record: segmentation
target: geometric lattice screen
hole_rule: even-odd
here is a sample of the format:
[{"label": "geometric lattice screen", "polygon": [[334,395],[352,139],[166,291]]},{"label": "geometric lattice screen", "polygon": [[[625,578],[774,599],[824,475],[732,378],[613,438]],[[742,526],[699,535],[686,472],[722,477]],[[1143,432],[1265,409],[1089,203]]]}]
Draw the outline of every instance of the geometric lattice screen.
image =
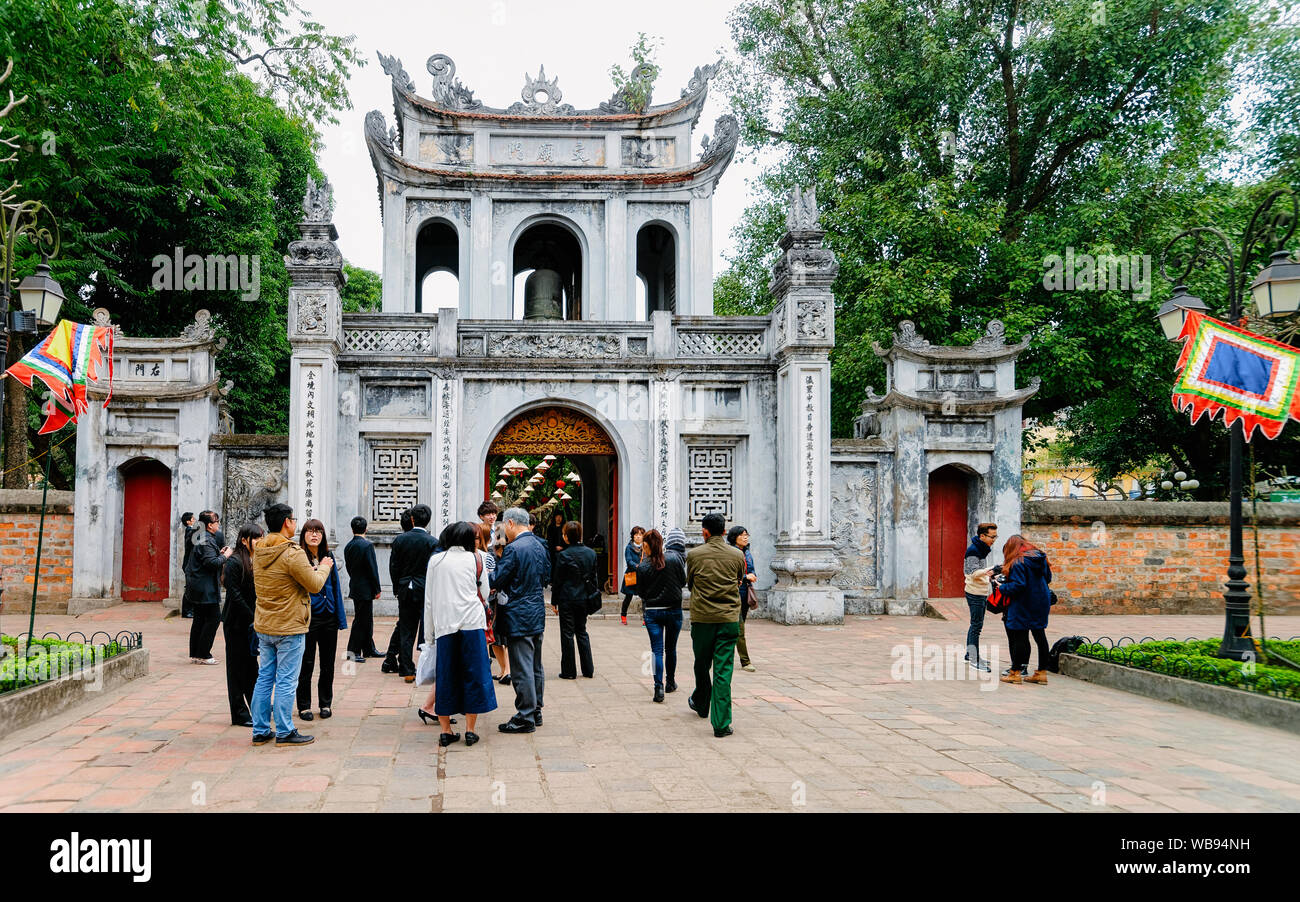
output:
[{"label": "geometric lattice screen", "polygon": [[371,519],[380,522],[398,522],[403,511],[417,504],[419,481],[419,442],[398,442],[389,440],[372,443],[370,447],[370,465],[372,506]]},{"label": "geometric lattice screen", "polygon": [[734,506],[734,447],[688,445],[688,522],[697,529],[701,518],[710,513],[721,513],[730,525],[733,518]]}]

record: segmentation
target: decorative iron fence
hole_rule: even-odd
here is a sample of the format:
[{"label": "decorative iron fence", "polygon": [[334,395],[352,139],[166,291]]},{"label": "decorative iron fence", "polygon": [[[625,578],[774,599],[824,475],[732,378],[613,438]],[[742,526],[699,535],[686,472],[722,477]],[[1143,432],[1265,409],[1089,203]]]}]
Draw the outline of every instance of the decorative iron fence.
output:
[{"label": "decorative iron fence", "polygon": [[[1289,668],[1270,667],[1271,673],[1264,670],[1265,665],[1253,661],[1244,662],[1218,658],[1204,654],[1190,654],[1160,647],[1164,642],[1178,645],[1201,644],[1215,645],[1217,641],[1191,637],[1181,640],[1171,636],[1161,639],[1149,636],[1136,640],[1128,635],[1116,640],[1104,635],[1095,641],[1081,636],[1083,642],[1073,653],[1086,657],[1132,668],[1300,702],[1300,673]],[[1265,650],[1268,642],[1300,642],[1300,636],[1284,640],[1275,636],[1265,639]]]},{"label": "decorative iron fence", "polygon": [[0,634],[0,694],[68,676],[75,677],[111,658],[144,646],[141,632],[120,631],[114,635],[104,631],[92,632],[89,637],[82,631],[74,631],[64,636],[52,631],[44,634],[38,639],[25,632],[12,636]]}]

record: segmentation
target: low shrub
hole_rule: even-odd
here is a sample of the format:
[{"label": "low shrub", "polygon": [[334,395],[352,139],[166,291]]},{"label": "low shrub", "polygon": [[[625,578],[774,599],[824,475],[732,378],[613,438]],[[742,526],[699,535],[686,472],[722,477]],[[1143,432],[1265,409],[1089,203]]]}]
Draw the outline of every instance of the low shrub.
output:
[{"label": "low shrub", "polygon": [[[1085,644],[1075,652],[1080,655],[1127,666],[1191,680],[1225,686],[1300,702],[1300,673],[1289,667],[1237,661],[1215,657],[1222,640],[1215,639],[1176,641],[1153,641],[1109,647],[1100,643]],[[1289,657],[1300,659],[1300,642],[1279,641],[1267,643]]]},{"label": "low shrub", "polygon": [[59,678],[94,665],[98,662],[122,653],[129,648],[115,640],[99,645],[75,642],[53,637],[32,640],[28,649],[27,639],[0,635],[0,694]]}]

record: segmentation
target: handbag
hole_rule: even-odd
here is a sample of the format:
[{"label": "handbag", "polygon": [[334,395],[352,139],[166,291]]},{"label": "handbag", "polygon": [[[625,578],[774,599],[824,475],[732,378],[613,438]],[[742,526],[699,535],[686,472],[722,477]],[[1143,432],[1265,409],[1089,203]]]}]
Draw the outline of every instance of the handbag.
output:
[{"label": "handbag", "polygon": [[634,587],[636,584],[636,570],[628,570],[625,574],[623,584],[626,587]]},{"label": "handbag", "polygon": [[[587,597],[585,603],[585,611],[588,616],[596,614],[602,609],[603,599],[594,567],[584,579],[584,586],[587,591]],[[635,572],[631,572],[631,576],[635,577]]]},{"label": "handbag", "polygon": [[987,611],[996,614],[1000,614],[1005,612],[1009,604],[1010,599],[1002,593],[999,585],[994,585],[991,593],[985,603]]},{"label": "handbag", "polygon": [[752,610],[757,608],[758,604],[757,598],[752,583],[746,583],[746,597],[748,608]]},{"label": "handbag", "polygon": [[436,644],[426,642],[419,647],[419,656],[416,662],[416,685],[434,685],[436,678]]},{"label": "handbag", "polygon": [[483,560],[477,551],[475,552],[476,572],[475,577],[476,593],[484,609],[485,619],[485,633],[488,644],[495,644],[494,627],[495,616],[488,600],[484,598],[479,583],[482,576],[484,565]]}]

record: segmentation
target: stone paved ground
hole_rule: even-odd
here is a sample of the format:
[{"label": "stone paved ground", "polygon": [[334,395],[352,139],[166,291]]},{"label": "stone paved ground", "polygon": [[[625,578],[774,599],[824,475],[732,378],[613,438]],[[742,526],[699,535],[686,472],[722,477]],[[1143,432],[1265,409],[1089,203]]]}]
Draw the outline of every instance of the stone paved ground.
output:
[{"label": "stone paved ground", "polygon": [[[151,674],[35,727],[0,735],[0,811],[191,811],[282,810],[343,811],[729,811],[733,810],[1010,811],[1300,811],[1300,735],[1238,722],[1053,675],[1050,686],[1010,686],[967,679],[892,679],[893,649],[912,650],[914,641],[960,646],[966,629],[961,619],[850,617],[843,627],[785,627],[755,620],[747,628],[757,673],[736,672],[735,735],[721,740],[685,706],[691,681],[689,636],[683,633],[678,678],[684,689],[653,705],[644,628],[608,619],[590,624],[597,667],[594,680],[559,681],[556,621],[547,624],[546,724],[533,735],[505,736],[495,730],[512,709],[512,690],[498,687],[499,710],[482,718],[479,745],[438,749],[435,728],[423,726],[414,713],[425,692],[380,672],[378,661],[338,667],[333,718],[306,726],[318,742],[302,749],[251,748],[249,730],[228,726],[223,668],[190,665],[185,651],[189,621],[165,620],[156,605],[127,605],[78,617],[38,616],[37,630],[142,629],[151,655]],[[1048,635],[1213,636],[1221,631],[1222,617],[1076,617],[1055,618]],[[1300,617],[1271,619],[1270,633],[1300,635]],[[999,621],[986,634],[1000,663],[1006,660]],[[10,613],[0,625],[6,633],[24,631],[27,618]],[[386,639],[393,621],[379,622],[375,634]],[[960,605],[938,605],[962,617]]]}]

